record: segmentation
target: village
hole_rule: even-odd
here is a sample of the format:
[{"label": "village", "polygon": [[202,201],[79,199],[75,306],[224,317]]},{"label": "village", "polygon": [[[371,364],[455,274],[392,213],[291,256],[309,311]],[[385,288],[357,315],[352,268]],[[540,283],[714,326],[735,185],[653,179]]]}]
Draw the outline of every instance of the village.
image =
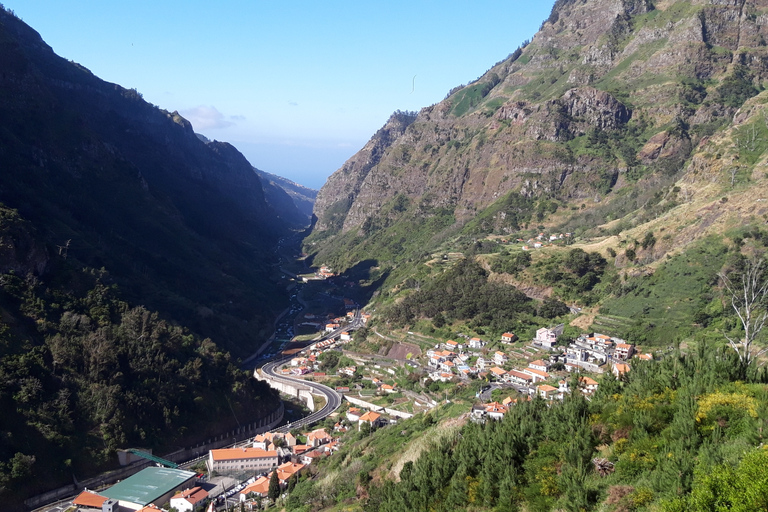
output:
[{"label": "village", "polygon": [[[154,456],[160,467],[149,467],[113,486],[96,492],[86,489],[71,502],[72,510],[105,512],[171,510],[182,512],[202,510],[262,510],[284,498],[302,478],[312,478],[318,461],[332,456],[344,444],[347,434],[367,435],[375,430],[449,403],[463,392],[473,391],[464,414],[473,421],[499,420],[520,400],[560,401],[576,390],[588,399],[598,390],[598,376],[608,372],[618,379],[631,370],[632,361],[653,359],[651,354],[637,352],[636,346],[622,339],[599,333],[583,333],[575,339],[563,339],[564,324],[538,328],[533,339],[523,340],[513,332],[506,332],[493,341],[460,333],[455,340],[440,341],[409,330],[395,346],[403,348],[382,356],[351,351],[356,329],[370,325],[371,314],[359,309],[355,300],[343,298],[345,314],[338,316],[305,312],[293,320],[294,327],[313,332],[314,341],[292,348],[290,343],[281,350],[281,364],[276,367],[276,375],[329,386],[344,399],[340,408],[305,431],[286,425],[225,448],[211,450],[188,471]],[[335,273],[325,265],[313,277],[320,281],[333,280]],[[392,343],[392,337],[374,331],[377,336]],[[151,493],[147,491],[147,482],[153,482]]]}]

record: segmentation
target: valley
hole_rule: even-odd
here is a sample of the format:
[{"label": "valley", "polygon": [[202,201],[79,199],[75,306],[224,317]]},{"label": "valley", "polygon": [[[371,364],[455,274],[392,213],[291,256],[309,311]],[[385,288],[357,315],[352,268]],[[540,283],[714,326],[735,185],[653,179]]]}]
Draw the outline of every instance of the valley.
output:
[{"label": "valley", "polygon": [[[0,8],[0,443],[0,498],[6,510],[29,510],[80,490],[84,500],[116,500],[115,510],[151,510],[202,491],[195,507],[303,512],[501,511],[650,512],[768,510],[765,437],[768,415],[768,47],[768,0],[557,0],[538,32],[477,78],[418,111],[399,110],[316,191],[254,167],[233,145],[197,134],[188,119],[146,102],[138,91],[106,82],[76,63],[62,58],[8,8]],[[120,470],[117,458],[137,451],[165,454],[168,477],[162,493],[133,500],[106,480],[142,481],[139,464]],[[188,474],[173,467],[179,461],[195,470]]]}]

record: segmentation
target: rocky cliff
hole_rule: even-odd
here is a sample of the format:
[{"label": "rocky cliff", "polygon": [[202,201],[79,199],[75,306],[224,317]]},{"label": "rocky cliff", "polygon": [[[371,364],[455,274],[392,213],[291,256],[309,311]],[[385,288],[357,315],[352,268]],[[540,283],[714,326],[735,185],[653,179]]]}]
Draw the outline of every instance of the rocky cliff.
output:
[{"label": "rocky cliff", "polygon": [[[476,226],[479,214],[492,206],[498,211],[480,230],[508,233],[529,225],[531,210],[545,211],[544,200],[595,214],[593,225],[611,220],[602,207],[607,203],[651,191],[658,194],[680,177],[692,152],[716,132],[728,128],[742,103],[758,93],[768,75],[768,2],[761,0],[710,1],[586,0],[557,0],[551,14],[531,41],[491,68],[476,81],[453,91],[446,99],[402,120],[395,115],[369,143],[331,176],[319,194],[315,209],[318,220],[312,240],[332,239],[348,248],[371,240],[370,225],[389,229],[408,218],[417,223],[438,210],[451,209],[454,233],[471,222]],[[340,261],[340,252],[320,243],[322,256]],[[642,206],[642,201],[626,201],[622,216]],[[379,230],[374,235],[381,240],[387,233]],[[539,214],[537,223],[546,222]]]}]

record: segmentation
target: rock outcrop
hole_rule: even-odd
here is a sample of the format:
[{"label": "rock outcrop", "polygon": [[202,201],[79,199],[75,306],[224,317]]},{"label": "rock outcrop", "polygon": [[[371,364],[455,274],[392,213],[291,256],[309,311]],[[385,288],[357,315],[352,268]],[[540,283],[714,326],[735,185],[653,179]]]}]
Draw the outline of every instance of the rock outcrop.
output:
[{"label": "rock outcrop", "polygon": [[[678,2],[635,0],[557,0],[552,14],[529,44],[490,69],[480,80],[454,91],[446,99],[419,112],[417,116],[393,116],[366,146],[332,175],[317,197],[315,238],[330,239],[337,233],[370,234],[369,226],[391,226],[401,219],[424,219],[439,209],[450,209],[457,227],[513,193],[533,200],[552,198],[567,202],[602,201],[619,187],[645,187],[622,177],[631,168],[634,176],[650,176],[657,165],[665,166],[663,173],[676,173],[707,131],[697,125],[722,126],[745,100],[759,91],[756,85],[768,78],[768,23],[768,0]],[[672,158],[674,165],[660,162]]]}]

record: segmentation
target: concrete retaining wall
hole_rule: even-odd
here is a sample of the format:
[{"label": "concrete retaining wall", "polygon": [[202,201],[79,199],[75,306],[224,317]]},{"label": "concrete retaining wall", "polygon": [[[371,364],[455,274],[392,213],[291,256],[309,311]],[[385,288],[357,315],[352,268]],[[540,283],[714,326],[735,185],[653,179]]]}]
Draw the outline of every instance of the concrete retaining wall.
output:
[{"label": "concrete retaining wall", "polygon": [[285,379],[275,378],[263,375],[257,370],[254,373],[254,377],[265,382],[271,387],[279,391],[284,394],[295,397],[305,402],[310,411],[315,412],[315,405],[313,395],[313,389],[308,386],[304,386],[298,383]]},{"label": "concrete retaining wall", "polygon": [[395,410],[388,408],[384,408],[378,405],[355,398],[344,395],[344,399],[357,406],[365,408],[377,412],[382,411],[391,416],[396,417],[407,419],[412,418],[415,414]]}]

